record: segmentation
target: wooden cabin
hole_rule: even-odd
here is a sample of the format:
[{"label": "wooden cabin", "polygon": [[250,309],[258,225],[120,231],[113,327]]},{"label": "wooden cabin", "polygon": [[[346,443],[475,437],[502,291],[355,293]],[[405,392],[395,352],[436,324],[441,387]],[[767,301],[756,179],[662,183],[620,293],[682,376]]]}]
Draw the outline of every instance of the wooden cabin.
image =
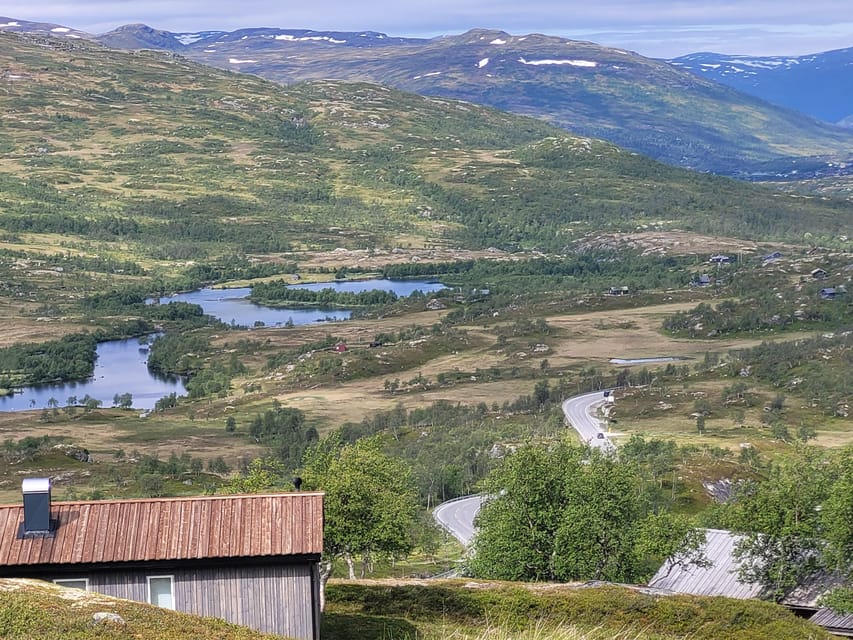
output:
[{"label": "wooden cabin", "polygon": [[323,536],[323,493],[296,493],[51,503],[49,479],[29,479],[23,481],[23,504],[0,506],[0,577],[38,578],[115,597],[144,602],[197,615],[216,617],[265,632],[307,640],[319,640],[319,566]]}]

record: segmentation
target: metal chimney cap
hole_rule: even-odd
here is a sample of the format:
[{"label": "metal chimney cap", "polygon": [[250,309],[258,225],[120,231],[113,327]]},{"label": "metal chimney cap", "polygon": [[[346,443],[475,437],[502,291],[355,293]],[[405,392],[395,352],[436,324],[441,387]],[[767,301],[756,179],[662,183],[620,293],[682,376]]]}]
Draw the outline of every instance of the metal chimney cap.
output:
[{"label": "metal chimney cap", "polygon": [[50,491],[50,478],[25,478],[22,482],[22,491],[24,494],[33,493],[46,493]]}]

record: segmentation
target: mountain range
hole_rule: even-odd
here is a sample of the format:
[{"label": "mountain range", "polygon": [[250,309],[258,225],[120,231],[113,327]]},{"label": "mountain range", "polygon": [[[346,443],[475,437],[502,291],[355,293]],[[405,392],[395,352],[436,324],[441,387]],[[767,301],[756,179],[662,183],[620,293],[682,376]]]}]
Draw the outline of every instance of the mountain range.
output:
[{"label": "mountain range", "polygon": [[[524,117],[466,102],[402,92],[376,84],[323,80],[284,85],[246,74],[228,72],[164,51],[107,49],[88,40],[48,38],[41,35],[0,33],[0,113],[4,113],[0,178],[0,226],[7,241],[32,247],[59,237],[70,247],[95,242],[113,245],[118,256],[132,250],[169,270],[179,261],[207,259],[220,254],[269,254],[297,247],[325,249],[405,246],[412,243],[468,248],[534,248],[559,252],[591,234],[649,229],[752,239],[835,241],[853,226],[853,212],[848,201],[782,194],[767,187],[669,166],[600,140],[572,135],[537,118]],[[99,245],[91,251],[103,255],[111,250]]]},{"label": "mountain range", "polygon": [[797,57],[783,56],[760,57],[728,55],[716,53],[696,53],[673,59],[671,63],[694,73],[781,106],[787,107],[842,126],[853,127],[853,47]]},{"label": "mountain range", "polygon": [[498,31],[473,30],[463,34],[429,39],[396,38],[375,32],[341,32],[267,28],[179,33],[157,30],[145,25],[128,25],[95,37],[60,26],[0,18],[0,28],[60,37],[93,39],[111,48],[167,50],[212,66],[256,75],[286,84],[323,79],[372,82],[421,95],[455,98],[542,119],[576,134],[599,138],[676,166],[748,179],[799,179],[853,172],[853,132],[762,100],[696,73],[683,59],[672,63],[646,58],[628,51],[538,34],[517,36]]}]

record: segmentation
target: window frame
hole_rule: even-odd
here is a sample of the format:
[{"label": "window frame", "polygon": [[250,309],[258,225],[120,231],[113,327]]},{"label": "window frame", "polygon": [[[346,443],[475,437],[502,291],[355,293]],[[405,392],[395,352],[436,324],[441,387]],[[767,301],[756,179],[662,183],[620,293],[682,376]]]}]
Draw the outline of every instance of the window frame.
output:
[{"label": "window frame", "polygon": [[[84,577],[82,578],[56,578],[52,580],[53,583],[66,588],[70,588],[79,589],[86,592],[90,591],[90,583],[89,578]],[[71,583],[69,582],[80,583],[80,582],[84,583],[84,587],[82,589],[78,586],[71,586],[66,583]]]},{"label": "window frame", "polygon": [[161,606],[152,601],[151,582],[152,580],[163,579],[168,579],[170,585],[171,607],[160,607],[162,608],[172,610],[176,610],[175,585],[175,578],[173,574],[160,574],[156,575],[150,575],[146,576],[146,602],[154,606]]}]

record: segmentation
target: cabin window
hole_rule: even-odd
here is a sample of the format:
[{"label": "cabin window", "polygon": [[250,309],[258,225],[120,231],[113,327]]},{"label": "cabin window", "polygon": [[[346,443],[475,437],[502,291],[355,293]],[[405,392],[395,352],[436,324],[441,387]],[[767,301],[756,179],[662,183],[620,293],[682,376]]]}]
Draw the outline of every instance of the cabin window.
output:
[{"label": "cabin window", "polygon": [[150,576],[147,578],[148,588],[148,602],[157,606],[168,609],[175,609],[174,596],[174,583],[173,576]]},{"label": "cabin window", "polygon": [[78,589],[86,591],[90,590],[89,589],[89,582],[87,578],[81,578],[77,579],[57,579],[53,580],[54,583],[60,586],[68,588]]}]

